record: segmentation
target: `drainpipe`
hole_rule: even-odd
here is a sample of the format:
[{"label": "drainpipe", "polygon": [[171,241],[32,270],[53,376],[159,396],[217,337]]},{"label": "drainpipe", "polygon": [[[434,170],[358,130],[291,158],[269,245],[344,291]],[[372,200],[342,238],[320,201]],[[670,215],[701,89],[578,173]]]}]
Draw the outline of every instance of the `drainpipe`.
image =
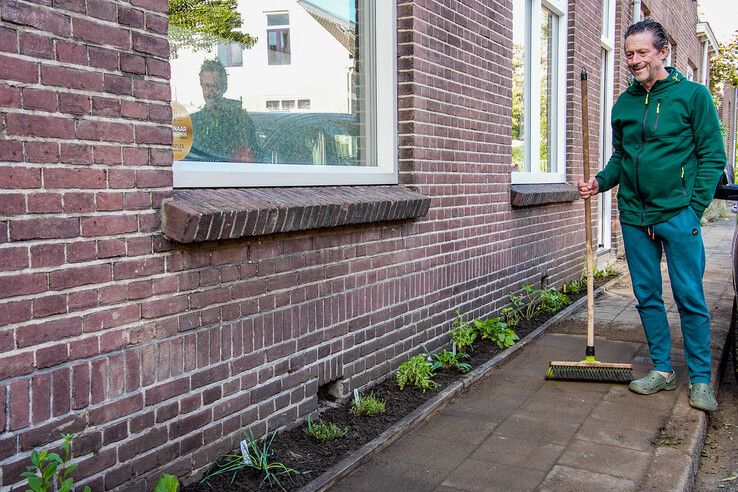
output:
[{"label": "drainpipe", "polygon": [[632,24],[637,22],[641,20],[641,0],[633,0],[632,6],[633,4],[632,20]]}]

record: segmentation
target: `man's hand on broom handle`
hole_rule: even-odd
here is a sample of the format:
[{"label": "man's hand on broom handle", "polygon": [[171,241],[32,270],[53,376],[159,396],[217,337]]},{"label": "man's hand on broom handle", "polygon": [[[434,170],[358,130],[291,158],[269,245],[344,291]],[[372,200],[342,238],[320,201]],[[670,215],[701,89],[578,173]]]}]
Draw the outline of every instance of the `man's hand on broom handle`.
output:
[{"label": "man's hand on broom handle", "polygon": [[599,185],[596,179],[593,177],[587,182],[583,181],[585,180],[580,180],[577,182],[577,186],[581,199],[586,199],[597,194],[599,190]]}]

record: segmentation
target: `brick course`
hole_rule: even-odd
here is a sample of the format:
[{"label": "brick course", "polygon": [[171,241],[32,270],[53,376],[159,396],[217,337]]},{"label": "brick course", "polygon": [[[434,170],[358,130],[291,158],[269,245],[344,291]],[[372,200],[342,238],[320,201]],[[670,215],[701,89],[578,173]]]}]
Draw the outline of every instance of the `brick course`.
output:
[{"label": "brick course", "polygon": [[[77,432],[78,482],[100,490],[148,490],[165,468],[191,480],[219,454],[233,447],[246,428],[259,434],[294,422],[318,408],[318,385],[341,379],[350,389],[363,387],[393,371],[406,356],[443,344],[456,308],[475,316],[488,316],[506,304],[509,295],[526,283],[554,285],[578,277],[582,267],[582,206],[578,201],[515,209],[510,203],[511,105],[511,0],[401,0],[397,2],[399,184],[411,186],[427,199],[404,209],[386,198],[381,206],[333,207],[357,197],[337,189],[333,206],[317,192],[291,218],[279,204],[264,215],[213,210],[213,202],[232,203],[234,192],[172,190],[166,0],[115,0],[57,1],[6,0],[0,3],[0,316],[0,488],[18,486],[31,449],[59,444],[59,432]],[[590,94],[598,93],[600,3],[596,0],[570,1],[567,79],[567,181],[572,182],[582,173],[578,74],[582,64],[591,67]],[[187,245],[166,238],[175,224],[160,221],[163,201],[166,220],[178,220],[166,210],[184,194],[206,196],[202,209],[179,210],[208,221],[208,228],[179,224],[180,237],[203,241]],[[673,7],[665,0],[648,7],[665,14],[678,40],[677,67],[692,58],[686,17],[674,14],[690,1],[681,0]],[[593,96],[590,106],[592,155],[596,155],[600,105]],[[626,83],[619,33],[616,37],[616,96]],[[617,34],[630,20],[629,1],[619,0]],[[272,195],[262,190],[247,190],[246,195],[266,202]],[[258,237],[217,233],[250,227]],[[427,216],[415,221],[403,220],[429,205]],[[281,190],[283,203],[296,199],[295,190]],[[363,204],[383,201],[364,189]]]}]

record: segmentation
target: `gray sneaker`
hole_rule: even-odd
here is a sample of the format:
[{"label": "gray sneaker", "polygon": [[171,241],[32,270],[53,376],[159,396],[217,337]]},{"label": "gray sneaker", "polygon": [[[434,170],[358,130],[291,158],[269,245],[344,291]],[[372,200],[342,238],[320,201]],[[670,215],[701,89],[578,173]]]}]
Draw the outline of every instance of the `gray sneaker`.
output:
[{"label": "gray sneaker", "polygon": [[699,382],[698,383],[690,384],[689,397],[689,403],[692,407],[709,412],[714,411],[718,408],[718,404],[715,398],[713,390],[710,384]]},{"label": "gray sneaker", "polygon": [[636,393],[646,395],[652,394],[662,390],[673,390],[677,387],[676,375],[673,371],[670,376],[665,377],[653,369],[647,375],[642,378],[634,380],[629,383],[629,389]]}]

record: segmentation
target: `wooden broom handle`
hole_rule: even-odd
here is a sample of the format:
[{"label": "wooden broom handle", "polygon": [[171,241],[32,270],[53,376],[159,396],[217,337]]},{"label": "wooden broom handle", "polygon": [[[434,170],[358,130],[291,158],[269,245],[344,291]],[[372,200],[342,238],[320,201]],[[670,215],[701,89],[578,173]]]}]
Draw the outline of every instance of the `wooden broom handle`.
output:
[{"label": "wooden broom handle", "polygon": [[[594,316],[593,273],[594,267],[593,262],[591,210],[591,197],[585,200],[585,225],[587,284],[587,345],[594,348]],[[587,76],[586,69],[582,69],[581,76],[582,108],[583,156],[583,174],[585,182],[589,182],[590,177],[589,134],[588,105]]]}]

